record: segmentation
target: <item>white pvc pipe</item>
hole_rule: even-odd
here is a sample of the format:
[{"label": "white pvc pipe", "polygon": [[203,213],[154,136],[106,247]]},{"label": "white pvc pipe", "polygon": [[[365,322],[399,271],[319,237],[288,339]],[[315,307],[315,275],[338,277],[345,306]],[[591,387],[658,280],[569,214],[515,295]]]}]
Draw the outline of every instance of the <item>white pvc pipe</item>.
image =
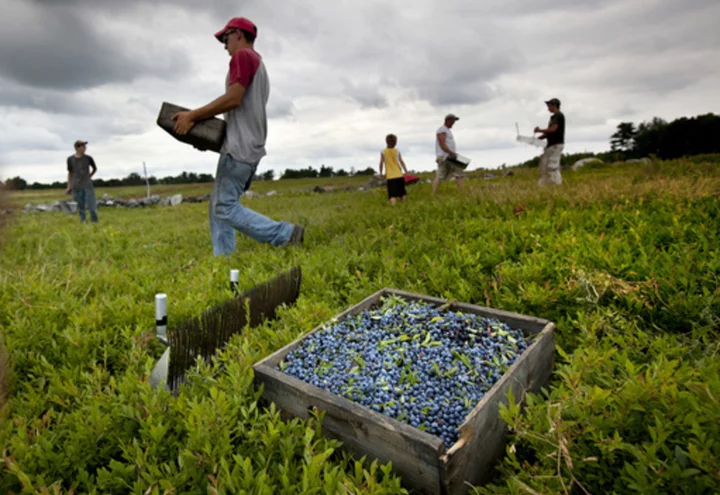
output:
[{"label": "white pvc pipe", "polygon": [[164,338],[166,334],[168,321],[167,316],[167,295],[163,293],[158,293],[155,297],[156,328],[157,336]]},{"label": "white pvc pipe", "polygon": [[231,269],[230,274],[230,287],[233,292],[237,292],[238,288],[239,280],[239,270],[235,269]]}]

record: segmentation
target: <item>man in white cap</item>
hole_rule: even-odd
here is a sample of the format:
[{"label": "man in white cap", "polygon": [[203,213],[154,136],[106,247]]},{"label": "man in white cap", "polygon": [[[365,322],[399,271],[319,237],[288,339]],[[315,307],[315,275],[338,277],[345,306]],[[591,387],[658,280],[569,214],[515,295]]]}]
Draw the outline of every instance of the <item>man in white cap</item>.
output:
[{"label": "man in white cap", "polygon": [[202,107],[173,115],[175,122],[174,131],[181,135],[187,134],[196,122],[223,113],[226,121],[226,135],[221,151],[209,207],[210,224],[214,255],[229,255],[234,251],[236,243],[235,229],[258,241],[276,246],[301,245],[304,237],[304,227],[286,222],[278,222],[241,205],[238,200],[250,186],[262,157],[266,155],[267,120],[266,107],[269,95],[269,79],[260,54],[255,51],[254,44],[257,34],[257,26],[246,18],[237,17],[230,20],[215,36],[225,47],[231,58],[226,79],[226,93]]},{"label": "man in white cap", "polygon": [[459,117],[451,113],[445,116],[444,124],[437,129],[436,134],[436,153],[437,173],[433,183],[432,194],[436,194],[441,181],[449,180],[451,175],[455,176],[458,190],[460,190],[465,176],[463,170],[452,162],[456,157],[456,147],[454,138],[451,129]]}]

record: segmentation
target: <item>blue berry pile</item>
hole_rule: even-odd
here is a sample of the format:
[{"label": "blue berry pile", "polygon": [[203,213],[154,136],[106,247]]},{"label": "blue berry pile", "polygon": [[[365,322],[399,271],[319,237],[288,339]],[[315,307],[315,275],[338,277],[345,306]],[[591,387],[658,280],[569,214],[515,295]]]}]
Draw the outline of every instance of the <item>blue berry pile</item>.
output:
[{"label": "blue berry pile", "polygon": [[449,446],[458,441],[458,427],[472,409],[515,360],[529,345],[521,330],[512,329],[501,321],[458,312],[447,311],[422,302],[409,302],[396,296],[388,296],[377,309],[366,310],[338,322],[334,321],[318,332],[305,339],[301,345],[289,353],[277,368],[287,374],[439,437]]}]

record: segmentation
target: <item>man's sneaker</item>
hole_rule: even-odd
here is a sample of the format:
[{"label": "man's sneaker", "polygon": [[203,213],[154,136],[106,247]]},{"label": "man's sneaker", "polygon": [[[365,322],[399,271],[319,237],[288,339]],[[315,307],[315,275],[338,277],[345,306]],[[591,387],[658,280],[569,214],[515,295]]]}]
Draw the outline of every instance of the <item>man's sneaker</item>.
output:
[{"label": "man's sneaker", "polygon": [[303,243],[304,235],[304,227],[299,225],[295,225],[291,234],[288,244],[293,244],[300,247]]}]

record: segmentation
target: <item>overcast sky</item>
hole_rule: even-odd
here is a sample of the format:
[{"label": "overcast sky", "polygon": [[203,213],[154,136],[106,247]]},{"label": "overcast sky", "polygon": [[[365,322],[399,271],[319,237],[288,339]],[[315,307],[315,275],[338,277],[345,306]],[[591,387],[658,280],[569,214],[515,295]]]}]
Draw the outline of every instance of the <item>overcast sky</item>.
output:
[{"label": "overcast sky", "polygon": [[639,122],[657,116],[667,119],[720,111],[720,1],[716,0],[421,0],[403,1],[175,0],[0,0],[0,178],[19,175],[31,181],[65,180],[65,158],[73,153],[72,143],[79,138],[89,141],[88,152],[98,164],[98,178],[112,178],[142,171],[142,161],[158,177],[190,171],[214,174],[218,154],[198,151],[175,140],[155,123],[162,101],[197,108],[223,93],[229,57],[213,36],[233,16],[247,16],[259,26],[256,50],[263,56],[271,82],[267,152],[258,171],[326,165],[339,169],[376,167],[387,132],[399,135],[398,147],[411,170],[434,170],[434,134],[448,111],[461,116],[454,129],[458,152],[473,159],[470,169],[514,164],[537,155],[540,149],[516,142],[515,121],[526,136],[535,125],[546,126],[549,115],[543,101],[558,96],[567,119],[566,152],[607,150],[609,137],[620,121]]}]

